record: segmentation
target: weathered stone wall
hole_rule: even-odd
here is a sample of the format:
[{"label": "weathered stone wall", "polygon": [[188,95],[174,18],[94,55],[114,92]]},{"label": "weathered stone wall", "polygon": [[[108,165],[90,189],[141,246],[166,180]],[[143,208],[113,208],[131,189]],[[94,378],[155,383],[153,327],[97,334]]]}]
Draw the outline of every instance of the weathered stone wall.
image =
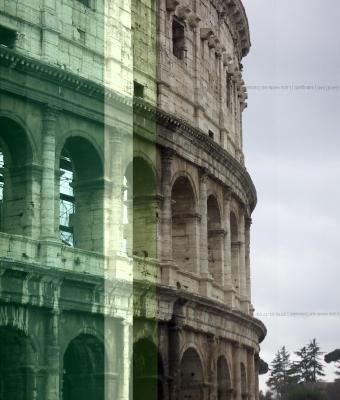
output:
[{"label": "weathered stone wall", "polygon": [[[13,399],[52,400],[82,398],[89,400],[104,398],[129,399],[131,364],[138,373],[133,382],[135,397],[157,391],[160,399],[181,399],[188,395],[201,400],[226,398],[254,400],[258,398],[256,359],[266,330],[253,316],[250,288],[250,217],[256,203],[255,188],[243,164],[240,114],[246,103],[241,76],[241,60],[250,46],[246,17],[240,1],[192,1],[185,5],[175,0],[121,2],[90,0],[87,7],[78,0],[44,0],[34,1],[0,1],[0,25],[21,33],[13,50],[0,46],[0,149],[4,156],[4,192],[1,213],[0,257],[0,357],[10,360],[10,354],[1,343],[12,349],[16,340],[25,357],[13,357],[10,365],[19,364],[26,373],[17,377],[19,390],[11,386],[15,378],[0,368],[0,395],[10,393]],[[73,235],[73,247],[60,240],[60,161],[65,153],[73,172],[72,197],[75,206],[68,227]],[[184,28],[186,57],[180,60],[173,52],[173,19]],[[134,81],[143,87],[144,93],[132,97]],[[227,72],[231,80],[230,105],[226,98]],[[143,372],[139,365],[154,366]],[[141,382],[147,382],[145,393],[141,389]]]},{"label": "weathered stone wall", "polygon": [[[214,140],[227,150],[241,162],[243,158],[242,150],[241,114],[245,106],[246,95],[241,74],[242,67],[241,62],[242,53],[238,50],[239,43],[235,38],[235,24],[242,25],[247,32],[247,19],[235,3],[230,10],[224,1],[193,1],[189,3],[161,0],[158,5],[158,70],[157,74],[158,82],[158,103],[161,108],[186,120],[193,126],[212,136]],[[174,54],[173,35],[172,28],[174,21],[182,25],[184,30],[184,39],[185,56],[181,60]],[[230,77],[230,87],[227,88],[227,77]],[[229,95],[231,100],[226,100]],[[242,38],[246,43],[247,39]]]}]

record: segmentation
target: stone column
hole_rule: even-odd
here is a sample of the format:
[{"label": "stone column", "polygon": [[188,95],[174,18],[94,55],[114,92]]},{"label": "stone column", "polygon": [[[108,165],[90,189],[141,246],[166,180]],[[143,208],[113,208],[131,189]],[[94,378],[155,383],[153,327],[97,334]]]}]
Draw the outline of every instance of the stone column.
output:
[{"label": "stone column", "polygon": [[212,288],[212,282],[213,280],[211,275],[209,272],[208,249],[208,235],[207,212],[207,182],[208,176],[207,171],[203,168],[200,180],[200,185],[199,202],[201,217],[200,236],[199,240],[200,254],[200,275],[201,279],[200,284],[200,294],[207,297],[210,297]]},{"label": "stone column", "polygon": [[130,394],[130,389],[132,386],[130,381],[132,376],[131,371],[132,342],[132,331],[130,323],[124,319],[121,324],[121,345],[122,347],[120,351],[122,363],[118,366],[119,370],[118,373],[119,377],[119,381],[112,380],[110,386],[105,389],[106,395],[105,399],[110,400],[114,398],[113,396],[117,391],[115,389],[115,385],[118,384],[118,390],[119,394],[118,399],[121,400],[127,400],[133,397],[131,392]]},{"label": "stone column", "polygon": [[207,352],[207,362],[208,374],[207,372],[209,393],[208,398],[210,400],[217,400],[217,363],[216,365],[217,357],[217,349],[216,336],[212,334],[208,335]]},{"label": "stone column", "polygon": [[182,327],[180,321],[176,320],[178,319],[174,317],[174,321],[170,323],[169,331],[169,373],[170,377],[169,392],[169,399],[179,399],[180,383],[180,376],[181,372],[180,357],[181,339]]},{"label": "stone column", "polygon": [[256,395],[255,374],[255,367],[254,350],[248,350],[247,355],[248,384],[249,400],[256,400]]},{"label": "stone column", "polygon": [[260,354],[256,353],[254,355],[254,364],[255,382],[255,400],[259,400],[259,355]]},{"label": "stone column", "polygon": [[230,210],[231,194],[229,190],[224,196],[224,224],[225,228],[224,251],[224,285],[225,289],[230,290],[232,286],[232,276],[231,253],[231,239],[230,216]]},{"label": "stone column", "polygon": [[[246,275],[245,252],[245,217],[244,212],[240,212],[239,231],[239,241],[240,245],[239,258],[239,265],[240,285],[240,297],[241,303],[247,301]],[[242,310],[245,311],[247,310]]]},{"label": "stone column", "polygon": [[250,230],[252,222],[251,218],[247,217],[245,221],[245,256],[246,276],[246,287],[247,297],[250,303],[251,299],[251,281],[250,260]]},{"label": "stone column", "polygon": [[241,345],[238,343],[236,343],[233,348],[233,365],[234,377],[233,381],[234,395],[234,400],[242,400],[241,375],[241,357],[240,359]]},{"label": "stone column", "polygon": [[61,387],[60,382],[60,378],[59,351],[58,335],[59,323],[59,311],[53,308],[50,318],[48,329],[47,339],[46,354],[47,373],[46,390],[46,399],[51,400],[60,400],[60,395],[59,397]]},{"label": "stone column", "polygon": [[200,271],[202,277],[209,277],[208,260],[208,236],[207,213],[207,183],[208,175],[206,170],[203,170],[200,180],[200,194],[199,198],[201,218],[200,237]]},{"label": "stone column", "polygon": [[[104,240],[105,246],[104,251],[106,255],[112,255],[122,250],[123,230],[123,220],[122,216],[123,202],[122,190],[123,182],[122,170],[121,166],[122,160],[122,141],[123,133],[115,128],[109,129],[109,152],[110,167],[109,175],[111,178],[111,191],[106,183],[104,213]],[[110,215],[110,218],[106,219],[106,215]],[[110,221],[107,225],[106,221]]]},{"label": "stone column", "polygon": [[167,148],[162,150],[162,189],[163,195],[162,214],[161,221],[162,229],[162,242],[161,257],[162,261],[168,262],[173,260],[172,249],[172,220],[171,197],[171,168],[174,154],[173,150]]},{"label": "stone column", "polygon": [[55,166],[56,162],[55,155],[55,141],[57,114],[56,109],[46,106],[43,112],[42,148],[42,165],[43,163],[41,186],[41,197],[40,218],[41,230],[40,234],[42,239],[56,239],[55,224],[54,226],[55,218],[55,210],[54,206],[56,193],[55,192]]}]

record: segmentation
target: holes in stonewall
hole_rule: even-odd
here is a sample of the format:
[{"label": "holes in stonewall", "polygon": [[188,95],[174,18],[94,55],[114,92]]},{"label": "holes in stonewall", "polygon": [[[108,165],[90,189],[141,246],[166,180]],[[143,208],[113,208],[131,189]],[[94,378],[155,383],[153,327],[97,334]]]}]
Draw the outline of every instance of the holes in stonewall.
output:
[{"label": "holes in stonewall", "polygon": [[14,48],[17,37],[17,33],[13,30],[5,27],[4,26],[0,26],[0,44],[9,48]]}]

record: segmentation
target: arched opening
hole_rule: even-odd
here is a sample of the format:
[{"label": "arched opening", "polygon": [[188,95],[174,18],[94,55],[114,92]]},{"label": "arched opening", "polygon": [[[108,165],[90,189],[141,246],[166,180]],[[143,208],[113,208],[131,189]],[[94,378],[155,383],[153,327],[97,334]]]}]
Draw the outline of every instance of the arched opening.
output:
[{"label": "arched opening", "polygon": [[60,195],[60,201],[59,226],[60,238],[64,244],[87,250],[101,252],[103,251],[103,246],[104,228],[103,224],[104,204],[104,192],[103,171],[102,163],[96,150],[92,144],[85,139],[77,136],[68,138],[61,152],[59,165],[60,169],[59,191]]},{"label": "arched opening", "polygon": [[208,255],[209,271],[213,277],[215,281],[223,284],[223,242],[224,236],[223,232],[221,228],[221,218],[218,203],[216,197],[209,195],[207,202],[207,210],[208,232],[207,243],[208,241]]},{"label": "arched opening", "polygon": [[188,348],[183,355],[180,369],[181,373],[180,378],[180,393],[179,400],[203,400],[203,385],[204,379],[203,370],[200,358],[196,350],[192,348]]},{"label": "arched opening", "polygon": [[124,241],[127,252],[136,256],[154,258],[156,257],[156,182],[154,171],[149,163],[140,157],[135,157],[132,162],[127,167],[124,179],[124,208],[123,212],[124,218]]},{"label": "arched opening", "polygon": [[246,368],[243,362],[240,365],[241,387],[241,391],[242,399],[247,399],[248,394],[247,387],[247,381]]},{"label": "arched opening", "polygon": [[29,339],[24,332],[12,328],[2,327],[0,329],[0,400],[23,400],[37,398],[37,385],[35,376],[36,360],[34,349]]},{"label": "arched opening", "polygon": [[197,215],[195,212],[196,208],[194,192],[190,182],[187,177],[179,177],[174,184],[172,188],[172,252],[173,258],[177,265],[183,270],[194,272],[198,272],[198,249],[197,245],[198,229],[198,220]]},{"label": "arched opening", "polygon": [[104,364],[105,360],[103,343],[93,335],[85,334],[81,334],[71,341],[66,350],[63,359],[63,400],[104,400]]},{"label": "arched opening", "polygon": [[217,361],[217,377],[218,393],[217,400],[231,400],[232,396],[231,379],[227,361],[224,356],[220,356]]},{"label": "arched opening", "polygon": [[155,345],[149,339],[142,339],[133,345],[133,400],[142,400],[146,399],[151,400],[163,400],[164,396],[164,372],[162,359]]},{"label": "arched opening", "polygon": [[240,244],[239,239],[238,224],[236,216],[232,211],[230,217],[231,240],[231,255],[232,277],[232,282],[237,292],[239,292],[240,288],[239,264],[240,260]]},{"label": "arched opening", "polygon": [[[33,189],[34,181],[32,166],[32,149],[25,131],[22,127],[12,120],[4,117],[0,117],[0,228],[2,232],[27,236],[33,236],[35,229],[39,223],[38,212],[38,204],[39,199],[34,197],[35,190]],[[38,184],[38,179],[36,176],[36,184]]]}]

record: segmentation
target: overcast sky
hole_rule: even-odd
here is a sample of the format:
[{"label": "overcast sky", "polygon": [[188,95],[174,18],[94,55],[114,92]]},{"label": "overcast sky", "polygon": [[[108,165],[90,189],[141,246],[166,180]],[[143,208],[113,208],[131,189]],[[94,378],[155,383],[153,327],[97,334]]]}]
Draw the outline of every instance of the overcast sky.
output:
[{"label": "overcast sky", "polygon": [[[340,21],[340,2],[336,0],[243,0],[249,20],[252,44],[251,52],[244,61],[244,78],[248,87],[249,105],[244,114],[244,147],[247,167],[252,176],[258,192],[258,204],[253,215],[252,238],[252,284],[255,313],[268,327],[268,336],[262,344],[262,357],[269,363],[279,347],[285,344],[291,353],[316,337],[325,353],[340,347],[340,213]],[[332,380],[334,367],[327,367],[327,379]],[[291,313],[307,313],[299,318]],[[261,377],[262,388],[267,377]],[[302,89],[302,85],[315,87]],[[318,316],[308,313],[325,313]],[[274,313],[268,317],[262,313]],[[284,312],[287,316],[275,315]]]}]

